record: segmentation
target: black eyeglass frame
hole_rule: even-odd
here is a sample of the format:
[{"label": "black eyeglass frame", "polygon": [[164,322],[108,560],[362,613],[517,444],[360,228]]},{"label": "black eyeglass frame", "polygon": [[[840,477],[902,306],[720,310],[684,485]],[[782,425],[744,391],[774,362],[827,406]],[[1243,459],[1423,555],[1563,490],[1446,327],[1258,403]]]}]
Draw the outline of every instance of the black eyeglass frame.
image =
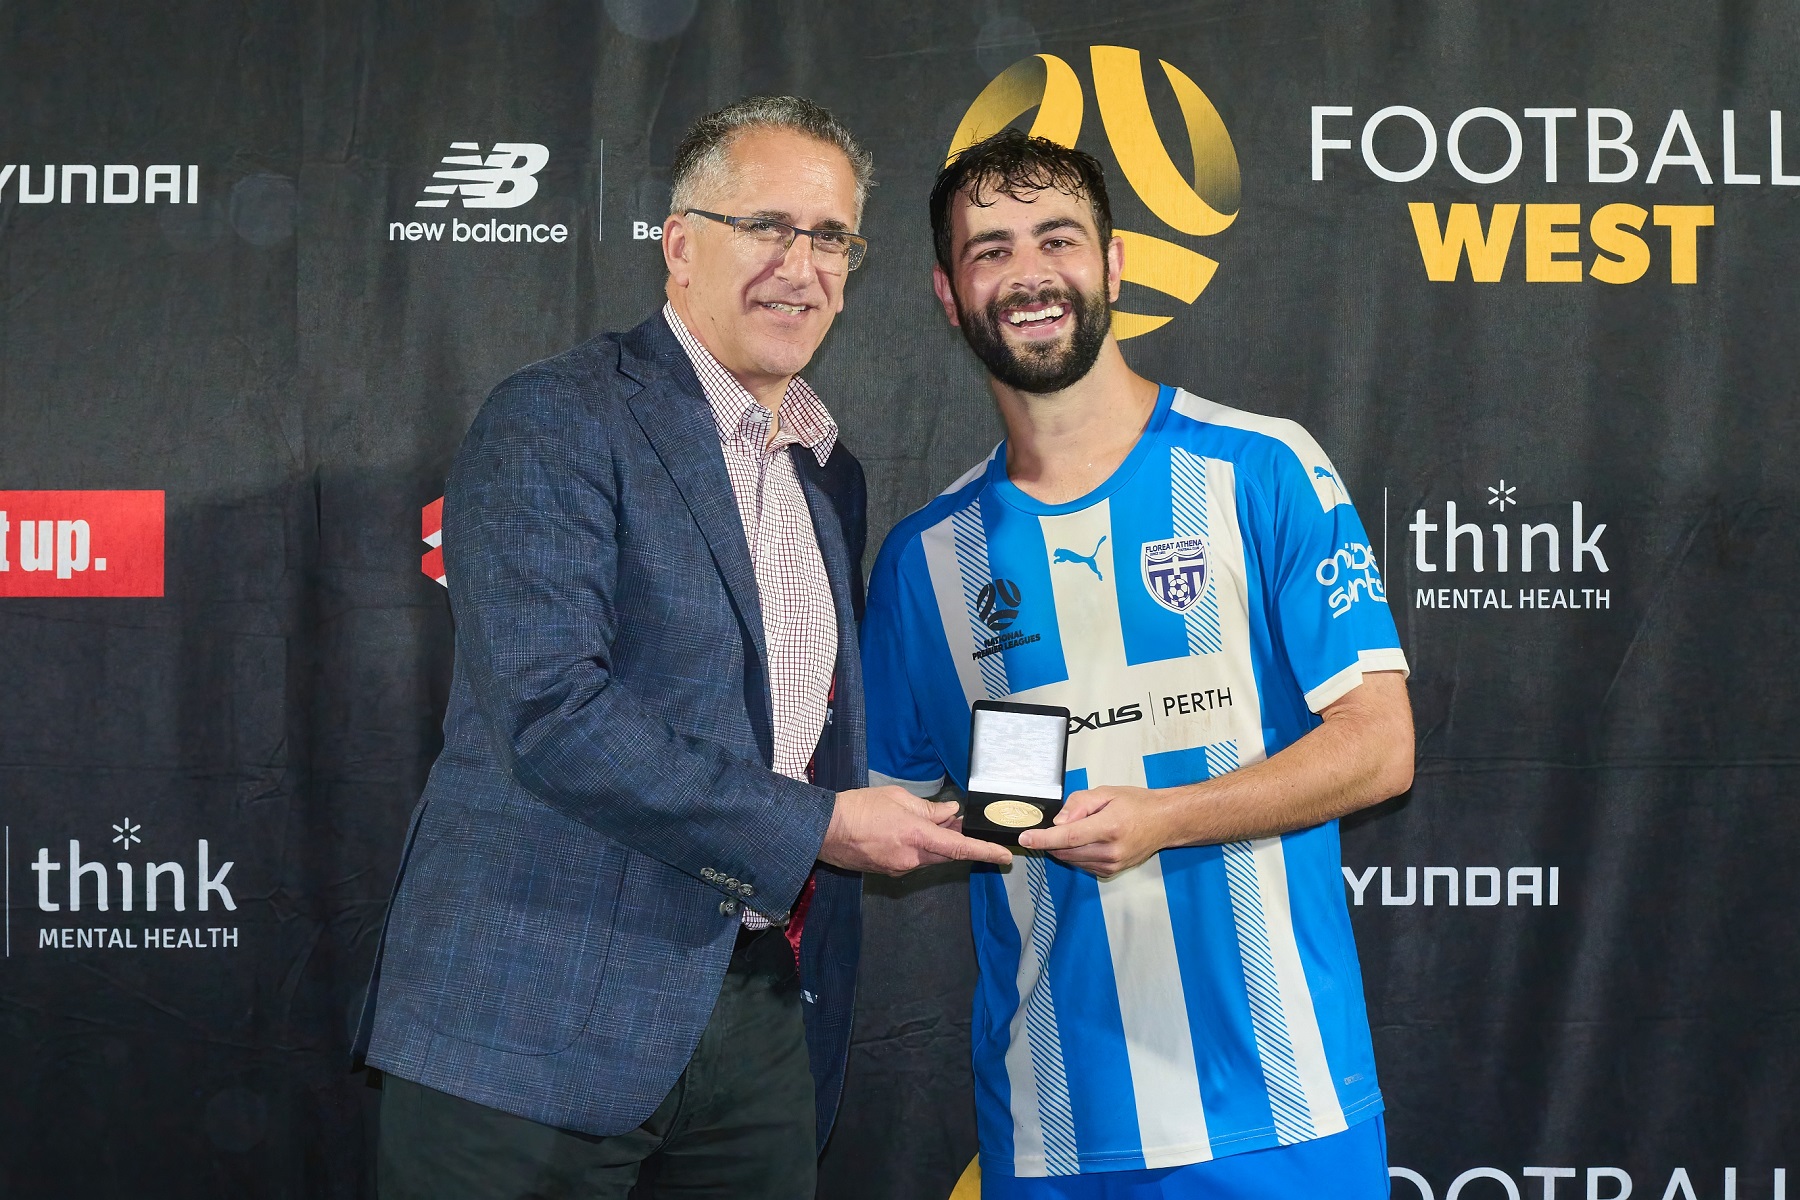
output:
[{"label": "black eyeglass frame", "polygon": [[683,210],[683,215],[696,215],[726,224],[738,232],[739,222],[755,222],[787,230],[789,234],[783,245],[783,253],[791,249],[797,235],[805,235],[814,240],[814,250],[817,255],[817,238],[823,235],[844,237],[848,243],[846,273],[856,270],[866,258],[870,240],[864,235],[843,229],[805,229],[772,218],[760,216],[735,216],[690,208]]}]

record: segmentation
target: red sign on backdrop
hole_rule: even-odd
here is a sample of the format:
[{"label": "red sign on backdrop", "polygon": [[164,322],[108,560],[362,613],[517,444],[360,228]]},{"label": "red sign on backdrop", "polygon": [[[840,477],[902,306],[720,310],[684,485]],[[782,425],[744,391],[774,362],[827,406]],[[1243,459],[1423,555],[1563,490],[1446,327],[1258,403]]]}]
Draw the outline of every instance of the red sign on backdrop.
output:
[{"label": "red sign on backdrop", "polygon": [[163,597],[165,497],[163,491],[0,491],[0,597]]},{"label": "red sign on backdrop", "polygon": [[422,540],[431,548],[422,556],[421,565],[422,572],[440,584],[447,586],[442,547],[442,516],[444,501],[441,496],[422,509]]}]

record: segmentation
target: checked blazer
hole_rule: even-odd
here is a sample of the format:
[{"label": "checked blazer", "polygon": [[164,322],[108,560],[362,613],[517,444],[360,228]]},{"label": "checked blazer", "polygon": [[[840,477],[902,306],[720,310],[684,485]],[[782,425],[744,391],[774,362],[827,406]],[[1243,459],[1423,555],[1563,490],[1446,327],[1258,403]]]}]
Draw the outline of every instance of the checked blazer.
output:
[{"label": "checked blazer", "polygon": [[[815,865],[837,791],[866,785],[863,692],[855,626],[861,612],[865,509],[862,468],[840,442],[823,466],[800,445],[791,448],[830,580],[838,625],[836,698],[815,757],[816,786],[772,773],[772,721],[762,620],[753,569],[710,409],[686,355],[659,314],[624,335],[608,334],[520,371],[496,387],[475,418],[447,481],[443,546],[457,641],[443,746],[414,814],[355,1045],[359,1059],[383,1071],[535,1121],[600,1136],[628,1132],[649,1116],[686,1066],[718,996],[745,904],[771,917],[786,917]],[[860,876],[819,864],[800,949],[803,1004],[823,1145],[843,1085],[860,931]]]}]

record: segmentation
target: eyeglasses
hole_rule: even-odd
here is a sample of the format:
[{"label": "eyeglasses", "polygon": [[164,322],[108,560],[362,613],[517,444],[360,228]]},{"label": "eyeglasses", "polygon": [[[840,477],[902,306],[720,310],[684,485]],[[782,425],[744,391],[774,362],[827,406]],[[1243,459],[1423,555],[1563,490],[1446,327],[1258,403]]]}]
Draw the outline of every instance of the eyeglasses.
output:
[{"label": "eyeglasses", "polygon": [[840,270],[853,271],[861,264],[868,250],[868,239],[861,235],[838,229],[802,229],[770,218],[751,216],[734,216],[687,208],[683,215],[696,215],[729,225],[741,236],[758,245],[766,246],[772,251],[778,246],[783,255],[792,247],[797,235],[809,236],[820,269],[834,274]]}]

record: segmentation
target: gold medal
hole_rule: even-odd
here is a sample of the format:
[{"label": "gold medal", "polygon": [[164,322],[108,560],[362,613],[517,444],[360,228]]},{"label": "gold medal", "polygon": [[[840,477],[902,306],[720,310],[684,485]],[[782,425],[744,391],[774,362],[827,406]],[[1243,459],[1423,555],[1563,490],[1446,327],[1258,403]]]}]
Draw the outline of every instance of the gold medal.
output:
[{"label": "gold medal", "polygon": [[988,804],[983,810],[983,815],[994,824],[1010,828],[1028,828],[1039,824],[1042,819],[1042,811],[1032,804],[1016,800],[1001,800]]}]

